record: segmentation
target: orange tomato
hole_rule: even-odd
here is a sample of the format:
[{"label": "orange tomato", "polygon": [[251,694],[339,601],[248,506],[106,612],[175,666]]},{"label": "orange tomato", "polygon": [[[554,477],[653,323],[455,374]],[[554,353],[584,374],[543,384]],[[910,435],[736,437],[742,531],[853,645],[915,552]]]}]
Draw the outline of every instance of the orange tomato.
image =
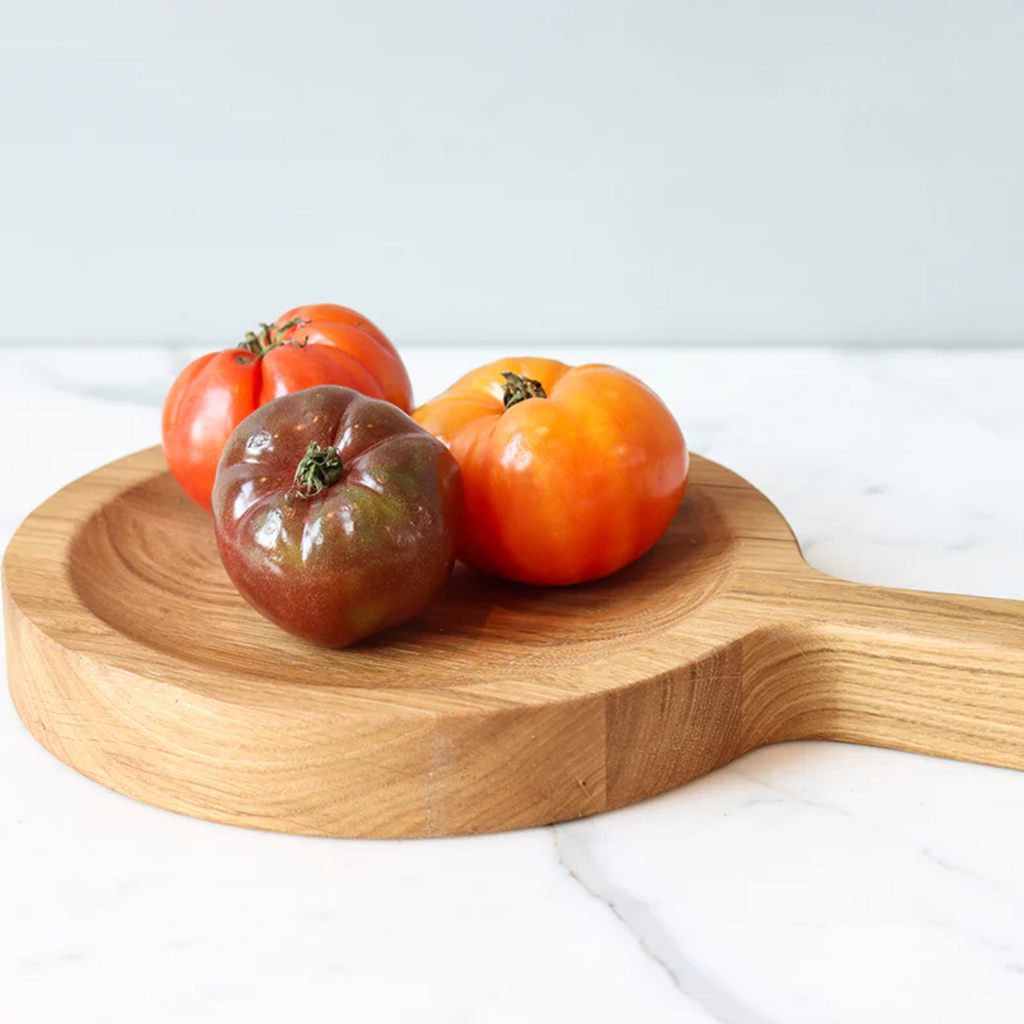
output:
[{"label": "orange tomato", "polygon": [[263,324],[259,335],[250,332],[241,346],[201,356],[183,370],[170,389],[163,408],[162,433],[164,451],[171,472],[192,500],[209,512],[218,463],[229,436],[238,424],[257,408],[281,396],[328,383],[351,388],[373,398],[390,400],[405,412],[411,412],[412,398],[407,372],[397,352],[380,330],[355,311],[336,305],[318,305],[296,309],[271,326]]},{"label": "orange tomato", "polygon": [[569,366],[546,358],[502,359],[471,372],[413,414],[415,419],[451,449],[463,473],[464,507],[457,549],[461,560],[484,571],[524,583],[545,585],[572,584],[604,577],[634,561],[658,541],[676,513],[686,486],[689,458],[683,435],[670,411],[652,390],[630,374],[606,365]]}]

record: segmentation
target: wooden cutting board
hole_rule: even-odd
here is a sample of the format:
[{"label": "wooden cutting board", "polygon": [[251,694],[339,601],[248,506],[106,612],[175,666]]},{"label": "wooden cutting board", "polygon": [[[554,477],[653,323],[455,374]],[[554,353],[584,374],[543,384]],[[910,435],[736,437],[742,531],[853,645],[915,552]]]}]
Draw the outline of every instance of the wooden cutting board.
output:
[{"label": "wooden cutting board", "polygon": [[1024,767],[1024,603],[886,590],[828,578],[807,566],[784,519],[765,497],[730,471],[696,456],[686,500],[671,528],[651,553],[614,577],[591,585],[547,590],[499,582],[459,567],[446,591],[418,621],[355,648],[335,652],[309,647],[261,619],[234,591],[218,560],[210,519],[190,503],[168,474],[159,448],[117,461],[69,485],[34,512],[18,530],[4,558],[4,586],[9,684],[20,718],[43,746],[86,776],[147,803],[214,821],[294,833],[358,837],[415,837],[487,832],[562,821],[626,805],[702,775],[760,745],[805,737],[864,743],[1017,768]]}]

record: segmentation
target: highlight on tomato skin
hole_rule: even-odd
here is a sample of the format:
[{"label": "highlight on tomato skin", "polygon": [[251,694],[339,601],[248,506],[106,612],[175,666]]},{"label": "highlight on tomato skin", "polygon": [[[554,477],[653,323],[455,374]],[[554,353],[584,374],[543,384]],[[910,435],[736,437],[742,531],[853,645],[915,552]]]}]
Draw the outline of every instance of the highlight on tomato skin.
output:
[{"label": "highlight on tomato skin", "polygon": [[549,358],[505,358],[472,371],[416,411],[413,417],[451,450],[463,470],[464,508],[458,543],[459,560],[483,571],[518,582],[537,585],[572,585],[608,576],[639,558],[659,540],[679,509],[688,479],[689,457],[683,434],[673,415],[653,390],[631,374],[608,365],[590,364],[572,367]]},{"label": "highlight on tomato skin", "polygon": [[397,626],[418,614],[445,584],[452,570],[462,501],[461,472],[449,450],[392,403],[368,398],[346,387],[322,386],[287,395],[253,411],[231,435],[218,467],[211,505],[218,548],[228,576],[250,605],[281,628],[308,641],[330,647],[345,647],[381,630]]},{"label": "highlight on tomato skin", "polygon": [[373,398],[386,399],[408,413],[412,407],[412,392],[406,368],[393,345],[373,323],[354,310],[330,304],[298,307],[271,324],[261,324],[259,331],[249,332],[238,346],[201,356],[185,367],[170,388],[162,412],[162,442],[170,471],[192,500],[208,512],[218,461],[230,434],[247,415],[268,401],[311,387],[327,384],[349,387]]}]

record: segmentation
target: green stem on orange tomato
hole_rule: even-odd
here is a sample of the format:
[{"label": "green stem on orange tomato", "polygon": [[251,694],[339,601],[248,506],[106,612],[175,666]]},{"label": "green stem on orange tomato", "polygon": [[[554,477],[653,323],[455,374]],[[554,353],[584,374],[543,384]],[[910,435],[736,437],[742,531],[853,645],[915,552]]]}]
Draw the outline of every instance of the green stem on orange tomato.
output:
[{"label": "green stem on orange tomato", "polygon": [[288,492],[288,497],[295,496],[307,499],[318,495],[326,488],[338,482],[343,476],[343,467],[338,450],[334,446],[321,447],[316,441],[310,441],[306,451],[296,469],[292,488]]},{"label": "green stem on orange tomato", "polygon": [[504,409],[507,409],[522,401],[533,398],[547,398],[547,395],[541,383],[525,376],[506,371],[501,373],[506,382],[503,386]]}]

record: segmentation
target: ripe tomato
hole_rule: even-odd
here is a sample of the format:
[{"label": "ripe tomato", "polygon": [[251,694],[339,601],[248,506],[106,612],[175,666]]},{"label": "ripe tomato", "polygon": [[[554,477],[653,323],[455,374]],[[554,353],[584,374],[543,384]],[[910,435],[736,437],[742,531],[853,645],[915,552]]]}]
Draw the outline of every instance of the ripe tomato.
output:
[{"label": "ripe tomato", "polygon": [[405,367],[396,349],[379,328],[358,312],[343,306],[332,304],[315,304],[294,308],[280,317],[275,326],[283,329],[283,339],[314,343],[327,344],[349,353],[371,372],[380,384],[383,397],[410,414],[413,408],[411,384]]},{"label": "ripe tomato", "polygon": [[369,399],[348,388],[323,386],[288,395],[257,409],[238,426],[225,447],[216,478],[212,507],[217,540],[224,567],[243,596],[261,613],[290,632],[317,643],[338,648],[415,616],[445,583],[452,569],[461,500],[460,471],[449,450],[391,403]]},{"label": "ripe tomato", "polygon": [[[301,316],[291,316],[272,326],[263,325],[260,334],[250,333],[240,347],[201,356],[186,367],[172,386],[165,401],[162,426],[163,446],[170,470],[189,496],[202,508],[209,510],[217,464],[231,431],[254,409],[280,396],[323,383],[351,387],[371,397],[394,401],[405,411],[411,411],[411,393],[406,372],[399,355],[378,329],[350,310],[335,306],[303,307],[320,315],[327,309],[363,324],[363,328],[326,321],[305,322]],[[308,329],[308,338],[292,338],[296,331]]]},{"label": "ripe tomato", "polygon": [[585,365],[573,368],[547,358],[504,359],[471,372],[413,414],[415,419],[450,448],[462,468],[465,501],[458,548],[458,558],[484,571],[525,583],[546,585],[578,583],[607,576],[638,558],[660,538],[678,509],[688,476],[688,452],[678,424],[657,395],[633,376],[607,365]]}]

